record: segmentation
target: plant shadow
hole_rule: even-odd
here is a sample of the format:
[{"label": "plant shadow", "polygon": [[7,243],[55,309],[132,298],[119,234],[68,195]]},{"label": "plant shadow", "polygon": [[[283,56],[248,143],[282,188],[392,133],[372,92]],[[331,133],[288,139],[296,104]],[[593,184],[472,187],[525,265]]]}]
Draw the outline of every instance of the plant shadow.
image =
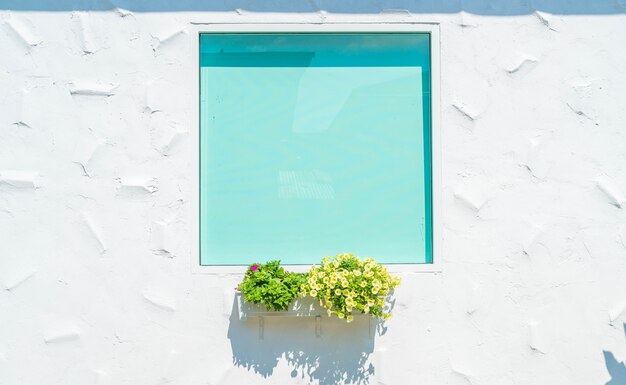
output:
[{"label": "plant shadow", "polygon": [[[622,385],[626,384],[626,366],[624,362],[618,362],[613,353],[609,351],[603,351],[605,363],[607,370],[611,376],[611,380],[605,384],[608,385]],[[623,326],[625,335],[626,337],[626,322]]]},{"label": "plant shadow", "polygon": [[369,359],[374,347],[374,334],[370,339],[370,326],[369,317],[358,317],[350,324],[336,318],[322,317],[320,321],[321,329],[320,337],[316,335],[316,317],[264,317],[262,335],[258,317],[251,317],[245,320],[240,320],[236,301],[234,301],[231,313],[228,334],[231,345],[234,365],[245,368],[264,377],[270,377],[281,361],[288,365],[291,377],[324,385],[353,384],[368,385],[376,369]]}]

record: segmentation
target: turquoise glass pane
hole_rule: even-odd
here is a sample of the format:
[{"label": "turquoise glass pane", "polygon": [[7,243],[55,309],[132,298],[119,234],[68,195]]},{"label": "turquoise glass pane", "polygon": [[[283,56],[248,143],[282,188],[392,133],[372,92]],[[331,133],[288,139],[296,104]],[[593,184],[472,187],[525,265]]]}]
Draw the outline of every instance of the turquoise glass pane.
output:
[{"label": "turquoise glass pane", "polygon": [[312,264],[329,254],[352,253],[384,263],[432,263],[430,103],[430,38],[428,34],[202,34],[200,40],[200,187],[200,264],[205,265],[245,265],[277,258],[286,264]]}]

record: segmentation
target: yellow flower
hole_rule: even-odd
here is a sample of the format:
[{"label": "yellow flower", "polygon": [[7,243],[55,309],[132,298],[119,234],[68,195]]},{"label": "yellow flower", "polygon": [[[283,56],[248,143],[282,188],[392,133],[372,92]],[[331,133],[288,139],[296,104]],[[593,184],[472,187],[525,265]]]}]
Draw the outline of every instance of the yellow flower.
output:
[{"label": "yellow flower", "polygon": [[378,294],[379,289],[375,287],[374,289],[373,287],[372,294],[376,295],[377,294]]},{"label": "yellow flower", "polygon": [[335,294],[339,296],[339,294],[340,296],[342,292],[341,289],[336,289],[335,292]]},{"label": "yellow flower", "polygon": [[354,275],[358,277],[361,276],[361,271],[357,270],[355,272],[354,270]]},{"label": "yellow flower", "polygon": [[317,291],[315,290],[311,290],[310,294],[312,297],[316,297],[317,295]]},{"label": "yellow flower", "polygon": [[344,279],[341,283],[343,288],[347,288],[348,286],[348,281]]},{"label": "yellow flower", "polygon": [[337,316],[341,319],[343,319],[345,315],[343,314],[345,313],[340,312],[336,314],[338,315]]},{"label": "yellow flower", "polygon": [[352,315],[348,315],[347,318],[347,322],[352,322],[354,318]]},{"label": "yellow flower", "polygon": [[369,306],[364,306],[363,310],[365,314],[369,313]]},{"label": "yellow flower", "polygon": [[351,307],[353,306],[347,306],[346,309],[347,312],[351,312],[353,308]]},{"label": "yellow flower", "polygon": [[330,282],[330,281],[328,277],[324,277],[323,280],[324,284],[328,285]]},{"label": "yellow flower", "polygon": [[339,267],[339,263],[338,261],[334,261],[333,264],[334,267],[337,268]]},{"label": "yellow flower", "polygon": [[325,277],[325,273],[326,272],[322,271],[319,273],[319,277],[321,278]]},{"label": "yellow flower", "polygon": [[366,281],[362,281],[360,284],[361,287],[364,288],[367,286],[367,282]]}]

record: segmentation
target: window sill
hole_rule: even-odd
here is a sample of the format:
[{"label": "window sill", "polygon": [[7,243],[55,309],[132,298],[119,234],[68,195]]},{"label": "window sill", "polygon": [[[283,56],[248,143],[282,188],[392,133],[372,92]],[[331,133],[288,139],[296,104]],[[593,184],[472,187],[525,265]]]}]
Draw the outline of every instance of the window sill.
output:
[{"label": "window sill", "polygon": [[[382,264],[387,268],[390,273],[432,273],[437,274],[442,272],[441,263],[436,262],[429,264]],[[199,265],[196,259],[192,259],[192,273],[203,274],[221,274],[244,275],[249,266],[219,266]],[[287,271],[298,272],[308,272],[312,265],[282,265]]]}]

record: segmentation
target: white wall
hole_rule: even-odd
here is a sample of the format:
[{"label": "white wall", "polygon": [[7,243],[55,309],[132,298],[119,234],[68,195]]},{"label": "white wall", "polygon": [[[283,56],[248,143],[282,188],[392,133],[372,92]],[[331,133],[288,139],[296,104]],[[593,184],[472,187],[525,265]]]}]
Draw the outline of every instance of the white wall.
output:
[{"label": "white wall", "polygon": [[[478,385],[567,384],[622,384],[626,382],[626,5],[622,0],[585,2],[557,1],[521,1],[509,6],[485,0],[444,3],[363,1],[295,1],[262,3],[194,2],[126,2],[124,11],[105,1],[86,6],[83,2],[8,1],[0,13],[0,283],[6,290],[0,291],[0,384],[209,384],[213,385],[339,383],[342,377],[363,384],[474,384]],[[191,21],[305,21],[410,20],[440,22],[442,54],[443,232],[443,274],[406,274],[397,296],[395,315],[381,335],[368,340],[367,323],[322,322],[322,338],[315,339],[314,320],[266,320],[265,340],[259,341],[255,321],[240,322],[233,316],[233,288],[241,277],[190,274],[191,202],[194,173],[190,173],[195,95],[187,73],[194,68]]]}]

